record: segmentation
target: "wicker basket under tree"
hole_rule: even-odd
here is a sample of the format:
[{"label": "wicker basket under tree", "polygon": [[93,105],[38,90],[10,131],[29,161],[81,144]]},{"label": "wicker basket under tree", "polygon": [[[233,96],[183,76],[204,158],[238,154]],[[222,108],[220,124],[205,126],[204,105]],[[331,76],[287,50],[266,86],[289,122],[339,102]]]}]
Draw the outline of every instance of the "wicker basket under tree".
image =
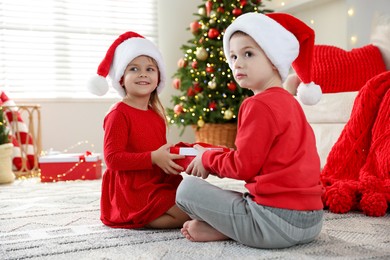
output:
[{"label": "wicker basket under tree", "polygon": [[233,148],[237,129],[236,126],[239,107],[244,99],[254,94],[249,90],[238,87],[233,77],[223,52],[223,33],[235,18],[245,13],[251,12],[268,13],[273,11],[265,9],[262,1],[258,0],[217,0],[203,0],[197,11],[193,22],[188,27],[194,37],[182,46],[183,55],[178,61],[178,69],[174,75],[172,85],[180,94],[172,96],[173,108],[167,108],[167,116],[170,124],[174,124],[183,129],[187,126],[191,126],[195,131],[196,141]]},{"label": "wicker basket under tree", "polygon": [[215,145],[221,146],[225,146],[231,148],[235,148],[234,144],[237,131],[237,125],[234,123],[219,124],[207,123],[201,128],[195,125],[192,125],[193,130],[194,128],[195,134],[196,142],[202,142]]}]

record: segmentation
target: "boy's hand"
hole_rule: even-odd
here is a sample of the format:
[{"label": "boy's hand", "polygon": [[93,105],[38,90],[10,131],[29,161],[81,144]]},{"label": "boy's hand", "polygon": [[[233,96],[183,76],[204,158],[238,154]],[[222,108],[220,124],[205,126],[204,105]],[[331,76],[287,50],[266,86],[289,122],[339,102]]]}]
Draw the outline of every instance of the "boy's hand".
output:
[{"label": "boy's hand", "polygon": [[208,177],[209,173],[204,167],[202,163],[202,156],[206,149],[199,145],[194,145],[194,147],[197,151],[198,149],[198,154],[192,161],[188,166],[186,170],[185,170],[187,174],[188,174],[206,179]]},{"label": "boy's hand", "polygon": [[173,146],[173,145],[167,143],[151,153],[152,163],[156,165],[162,169],[165,173],[170,174],[180,174],[184,169],[184,168],[174,162],[173,160],[177,159],[181,159],[185,157],[184,155],[172,154],[169,152],[169,148]]}]

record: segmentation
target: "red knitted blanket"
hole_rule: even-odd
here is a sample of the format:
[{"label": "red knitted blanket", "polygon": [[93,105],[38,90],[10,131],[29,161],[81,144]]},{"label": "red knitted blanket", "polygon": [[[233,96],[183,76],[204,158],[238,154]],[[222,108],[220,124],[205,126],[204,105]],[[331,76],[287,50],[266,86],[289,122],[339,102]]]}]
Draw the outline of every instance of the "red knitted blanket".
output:
[{"label": "red knitted blanket", "polygon": [[386,213],[390,199],[390,95],[390,70],[376,76],[369,80],[361,90],[355,100],[351,114],[350,119],[345,126],[339,138],[328,155],[327,162],[321,174],[321,180],[326,190],[323,196],[324,206],[334,213],[345,213],[351,210],[362,210],[366,215],[373,216],[382,216]]}]

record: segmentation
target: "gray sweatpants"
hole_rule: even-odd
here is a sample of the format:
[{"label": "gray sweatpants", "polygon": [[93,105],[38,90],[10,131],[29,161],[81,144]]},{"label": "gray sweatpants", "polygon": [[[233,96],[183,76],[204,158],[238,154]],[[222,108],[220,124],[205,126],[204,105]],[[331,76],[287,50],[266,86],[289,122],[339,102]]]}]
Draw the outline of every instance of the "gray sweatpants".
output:
[{"label": "gray sweatpants", "polygon": [[323,210],[313,211],[301,211],[281,209],[263,206],[256,203],[250,198],[249,194],[228,190],[224,190],[202,179],[193,176],[189,176],[184,178],[178,188],[176,198],[176,204],[193,219],[204,221],[220,232],[232,239],[245,245],[258,248],[283,248],[312,241],[318,236],[322,228],[323,216]]}]

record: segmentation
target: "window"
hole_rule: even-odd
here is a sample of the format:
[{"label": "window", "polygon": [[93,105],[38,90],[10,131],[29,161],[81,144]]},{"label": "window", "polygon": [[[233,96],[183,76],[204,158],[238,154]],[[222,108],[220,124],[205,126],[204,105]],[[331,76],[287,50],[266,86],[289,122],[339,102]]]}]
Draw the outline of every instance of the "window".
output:
[{"label": "window", "polygon": [[26,0],[0,0],[0,87],[13,98],[54,98],[95,97],[86,90],[86,81],[95,74],[98,66],[112,42],[121,34],[130,30],[136,31],[157,44],[157,0],[151,0],[42,0],[36,1]]}]

